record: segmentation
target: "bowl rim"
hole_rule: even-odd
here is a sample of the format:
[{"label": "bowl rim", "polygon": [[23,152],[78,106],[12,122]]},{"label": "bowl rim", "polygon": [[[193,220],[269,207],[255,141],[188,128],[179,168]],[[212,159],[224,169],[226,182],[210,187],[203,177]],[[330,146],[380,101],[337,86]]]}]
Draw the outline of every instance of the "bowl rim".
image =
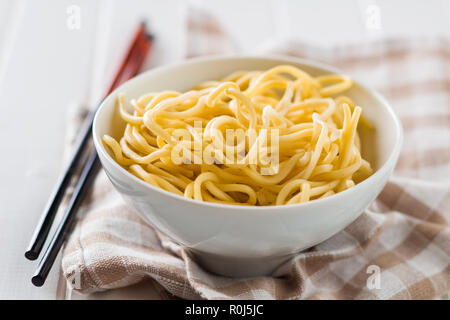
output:
[{"label": "bowl rim", "polygon": [[168,70],[185,65],[206,63],[215,61],[234,60],[253,59],[275,61],[284,61],[286,64],[293,63],[305,65],[335,73],[346,74],[337,68],[324,63],[308,59],[294,57],[290,56],[269,54],[261,55],[212,55],[205,57],[198,57],[171,63],[148,70],[123,83],[103,99],[96,111],[92,127],[92,132],[95,149],[99,153],[115,168],[132,180],[150,191],[155,191],[172,198],[179,200],[186,201],[195,205],[204,206],[213,208],[230,209],[248,211],[287,210],[298,208],[306,208],[337,201],[350,193],[358,190],[369,184],[378,177],[385,175],[390,168],[394,168],[400,153],[403,141],[403,128],[400,120],[390,104],[379,92],[359,80],[352,77],[353,82],[358,84],[363,89],[372,94],[386,108],[389,115],[394,121],[396,136],[396,140],[392,152],[382,166],[369,177],[363,181],[350,188],[325,198],[308,201],[303,203],[266,206],[252,206],[225,204],[190,199],[151,185],[140,179],[129,172],[125,169],[112,158],[101,141],[101,137],[96,135],[100,115],[108,102],[114,96],[121,91],[123,87],[133,82],[139,82],[142,78],[146,77],[151,73],[162,73]]}]

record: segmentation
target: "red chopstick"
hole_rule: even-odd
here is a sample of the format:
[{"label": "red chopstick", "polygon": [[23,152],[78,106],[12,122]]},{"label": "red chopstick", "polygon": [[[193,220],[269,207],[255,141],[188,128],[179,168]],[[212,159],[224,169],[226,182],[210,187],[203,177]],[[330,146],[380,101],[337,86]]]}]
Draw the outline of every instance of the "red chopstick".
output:
[{"label": "red chopstick", "polygon": [[[44,283],[69,230],[77,211],[86,195],[89,188],[92,184],[95,176],[99,167],[99,161],[95,149],[90,154],[84,166],[71,198],[60,223],[44,255],[39,264],[36,272],[32,279],[32,283],[37,286],[42,286]],[[33,260],[37,259],[43,247],[53,222],[56,213],[70,181],[87,147],[87,142],[90,140],[94,115],[93,111],[86,117],[80,133],[76,150],[69,164],[61,178],[38,225],[25,255],[28,259]],[[105,96],[105,97],[121,84],[137,74],[144,61],[151,47],[153,37],[147,33],[145,23],[141,23],[133,39],[125,57],[120,66]]]},{"label": "red chopstick", "polygon": [[136,74],[143,63],[148,51],[151,47],[153,39],[152,35],[147,33],[146,28],[146,23],[142,22],[137,30],[128,50],[126,55],[123,60],[109,88],[106,93],[106,96],[110,94],[117,87],[124,82],[128,80]]}]

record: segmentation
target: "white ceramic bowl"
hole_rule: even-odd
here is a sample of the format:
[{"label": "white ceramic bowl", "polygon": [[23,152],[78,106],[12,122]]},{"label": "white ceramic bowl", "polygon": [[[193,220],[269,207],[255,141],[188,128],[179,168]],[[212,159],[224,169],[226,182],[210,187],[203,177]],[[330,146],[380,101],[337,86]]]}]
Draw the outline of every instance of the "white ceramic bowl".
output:
[{"label": "white ceramic bowl", "polygon": [[393,170],[399,155],[402,141],[402,129],[399,120],[386,100],[377,93],[356,81],[354,87],[346,94],[363,107],[363,113],[376,127],[375,133],[361,132],[363,156],[369,159],[377,170],[373,175],[354,187],[330,197],[302,204],[281,206],[253,207],[222,205],[186,199],[150,185],[130,174],[117,163],[102,143],[100,138],[105,134],[120,138],[125,124],[118,114],[115,103],[118,92],[125,92],[128,99],[152,91],[173,90],[184,91],[203,81],[220,78],[238,70],[264,70],[280,64],[293,64],[314,75],[340,72],[334,68],[311,61],[282,57],[212,57],[192,60],[147,71],[122,85],[105,99],[96,114],[93,129],[94,142],[102,164],[109,178],[128,204],[148,223],[189,249],[198,262],[211,271],[218,274],[237,277],[267,275],[292,255],[326,240],[343,229],[357,218],[379,194]]}]

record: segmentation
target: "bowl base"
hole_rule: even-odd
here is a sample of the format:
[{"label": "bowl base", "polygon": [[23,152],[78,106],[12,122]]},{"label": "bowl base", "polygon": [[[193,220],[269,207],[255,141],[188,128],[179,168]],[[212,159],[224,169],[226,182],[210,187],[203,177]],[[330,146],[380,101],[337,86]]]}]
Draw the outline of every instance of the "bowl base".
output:
[{"label": "bowl base", "polygon": [[189,250],[194,260],[208,271],[216,274],[222,276],[237,278],[259,277],[270,276],[277,268],[288,260],[292,258],[294,254],[273,257],[253,258],[243,258],[229,257],[197,251],[198,250]]}]

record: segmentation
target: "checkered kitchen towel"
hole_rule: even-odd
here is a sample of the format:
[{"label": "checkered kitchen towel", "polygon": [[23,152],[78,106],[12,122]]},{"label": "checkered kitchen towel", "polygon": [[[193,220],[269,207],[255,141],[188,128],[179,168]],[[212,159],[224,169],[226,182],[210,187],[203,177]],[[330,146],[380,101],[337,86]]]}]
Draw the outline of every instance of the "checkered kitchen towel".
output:
[{"label": "checkered kitchen towel", "polygon": [[[450,43],[442,40],[402,41],[377,41],[368,45],[334,47],[325,50],[294,42],[281,44],[272,48],[271,52],[320,60],[337,67],[376,88],[388,98],[401,118],[405,131],[404,146],[394,175],[373,205],[353,223],[337,235],[297,256],[281,267],[270,277],[235,279],[217,276],[209,273],[194,262],[183,249],[155,231],[126,206],[103,172],[99,175],[92,193],[84,205],[84,215],[78,222],[63,252],[62,266],[65,277],[72,281],[78,278],[76,291],[86,293],[125,286],[150,278],[157,282],[163,298],[171,297],[166,292],[178,297],[188,299],[426,299],[441,297],[450,290],[450,165]],[[188,56],[234,51],[233,44],[214,19],[202,12],[193,12],[188,19]],[[379,283],[371,275],[380,271]]]}]

